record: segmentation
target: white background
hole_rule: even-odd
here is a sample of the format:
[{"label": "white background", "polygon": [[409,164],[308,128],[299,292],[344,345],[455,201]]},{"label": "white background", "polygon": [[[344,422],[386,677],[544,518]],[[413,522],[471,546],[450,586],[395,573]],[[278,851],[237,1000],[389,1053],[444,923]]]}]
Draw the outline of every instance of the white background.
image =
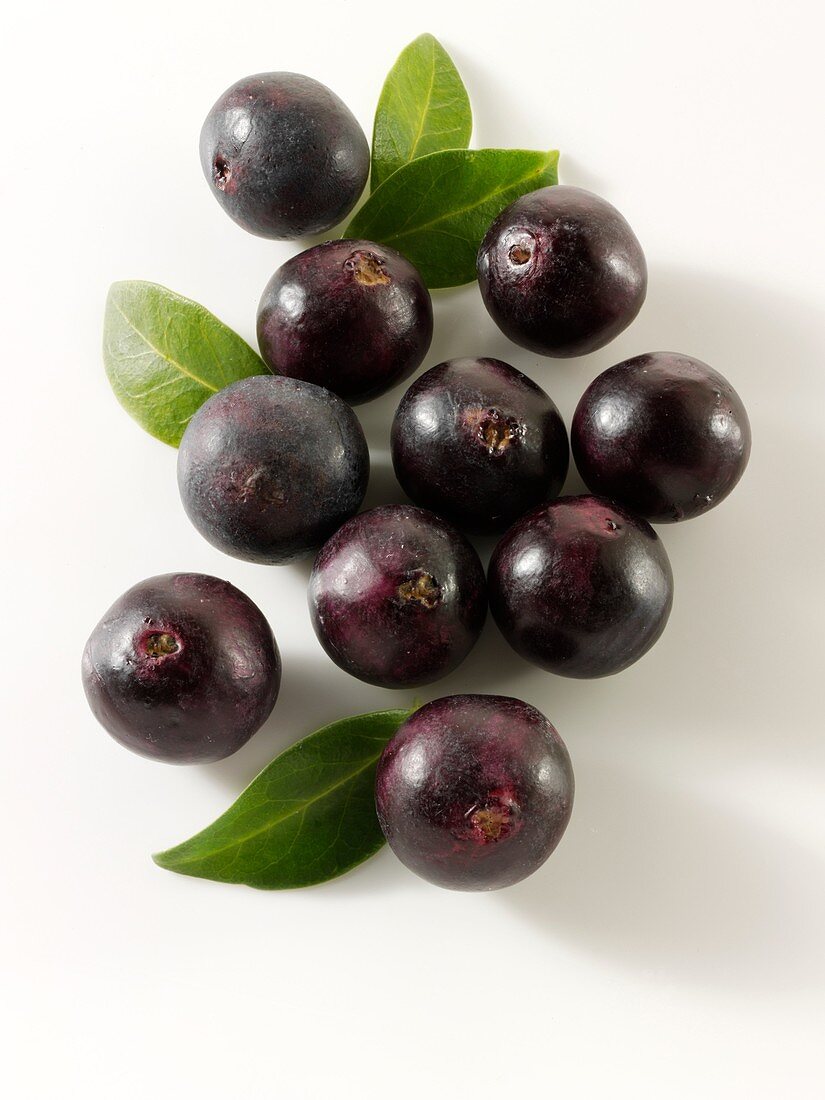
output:
[{"label": "white background", "polygon": [[[7,1097],[390,1098],[469,1096],[792,1098],[825,1096],[819,1042],[825,1021],[825,797],[823,735],[823,277],[822,26],[816,1],[663,3],[659,0],[516,4],[311,2],[20,4],[4,15],[2,67],[2,579],[2,994],[0,1078]],[[345,879],[302,893],[263,893],[175,876],[155,868],[148,855],[206,825],[279,750],[324,721],[411,698],[365,686],[333,667],[313,639],[304,602],[308,565],[268,570],[214,552],[189,525],[177,500],[174,452],[141,432],[108,391],[100,356],[102,307],[109,282],[133,276],[158,281],[202,302],[254,343],[254,312],[263,283],[295,247],[249,237],[222,214],[201,177],[196,144],[203,115],[227,84],[257,70],[294,69],[331,84],[369,130],[380,83],[402,46],[426,29],[441,37],[464,75],[475,108],[474,144],[561,148],[561,179],[601,192],[629,217],[649,257],[650,293],[638,321],[608,348],[580,361],[542,360],[510,345],[483,311],[475,286],[436,295],[436,337],[427,365],[454,355],[498,355],[526,371],[551,393],[568,421],[579,395],[596,372],[631,354],[664,348],[700,356],[730,377],[751,412],[755,447],[748,474],[729,500],[702,519],[661,529],[676,572],[676,603],[665,637],[639,665],[607,681],[565,681],[522,665],[490,626],[464,667],[421,697],[476,690],[515,694],[545,710],[569,744],[579,785],[572,824],[556,855],[525,884],[489,896],[444,892],[410,875],[387,851]],[[285,660],[282,696],[268,725],[234,758],[216,765],[175,769],[132,756],[109,739],[87,711],[77,670],[84,639],[110,602],[139,578],[171,570],[200,570],[231,579],[256,600],[272,622]],[[385,452],[396,392],[361,409],[376,468],[368,504],[396,498]]]}]

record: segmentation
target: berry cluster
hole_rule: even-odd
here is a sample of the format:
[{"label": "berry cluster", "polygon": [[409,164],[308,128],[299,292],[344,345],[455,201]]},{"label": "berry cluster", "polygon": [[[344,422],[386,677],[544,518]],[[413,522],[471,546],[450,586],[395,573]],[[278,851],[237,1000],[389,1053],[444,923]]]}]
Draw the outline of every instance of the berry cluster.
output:
[{"label": "berry cluster", "polygon": [[[734,488],[748,461],[751,434],[743,405],[724,376],[689,355],[648,352],[612,367],[594,379],[580,400],[568,435],[556,405],[536,383],[499,359],[468,357],[437,364],[418,377],[400,400],[391,428],[392,459],[398,481],[410,500],[360,513],[369,475],[369,451],[353,406],[408,379],[424,362],[434,333],[431,297],[416,267],[399,252],[374,241],[343,238],[311,247],[282,264],[263,291],[256,321],[260,352],[273,373],[245,378],[214,394],[191,418],[179,446],[178,479],[182,504],[195,527],[214,547],[243,560],[277,566],[316,553],[309,585],[310,620],[325,652],[343,670],[371,684],[403,689],[437,681],[465,659],[482,631],[488,609],[513,650],[544,670],[581,679],[611,675],[637,661],[660,637],[671,609],[674,579],[663,543],[650,525],[692,518],[717,505]],[[555,730],[537,710],[518,700],[478,695],[438,699],[417,711],[390,742],[377,769],[378,818],[392,848],[409,867],[442,886],[489,888],[515,883],[542,863],[559,840],[569,818],[574,787],[569,757]],[[232,585],[208,576],[178,574],[145,580],[116,602],[89,638],[82,667],[88,699],[98,719],[120,742],[150,757],[178,762],[214,760],[236,751],[266,720],[277,699],[282,665],[274,638],[259,609]],[[604,346],[633,321],[646,297],[647,269],[642,248],[627,222],[610,203],[579,188],[553,185],[517,198],[491,223],[478,252],[478,281],[489,315],[513,342],[547,357],[581,356]],[[201,160],[208,183],[226,213],[250,232],[279,239],[327,231],[353,208],[370,172],[369,148],[359,125],[337,96],[310,78],[277,72],[249,78],[231,87],[211,109],[201,134]],[[572,444],[576,467],[593,495],[561,497]],[[467,534],[500,534],[487,576]]]}]

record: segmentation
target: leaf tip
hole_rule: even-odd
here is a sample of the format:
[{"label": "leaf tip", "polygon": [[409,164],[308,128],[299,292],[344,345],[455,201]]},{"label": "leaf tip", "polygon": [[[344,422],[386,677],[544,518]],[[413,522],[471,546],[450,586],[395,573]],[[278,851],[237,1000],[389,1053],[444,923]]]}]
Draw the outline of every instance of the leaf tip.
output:
[{"label": "leaf tip", "polygon": [[157,866],[165,870],[178,871],[178,862],[176,858],[177,849],[174,847],[168,849],[152,853],[150,857],[153,863]]},{"label": "leaf tip", "polygon": [[110,294],[123,290],[124,288],[133,287],[137,285],[158,285],[149,283],[145,280],[137,279],[121,279],[113,281],[110,285],[109,290]]},{"label": "leaf tip", "polygon": [[122,291],[123,287],[126,285],[126,281],[122,280],[116,280],[111,283],[108,289],[106,297],[107,305],[117,299]]}]

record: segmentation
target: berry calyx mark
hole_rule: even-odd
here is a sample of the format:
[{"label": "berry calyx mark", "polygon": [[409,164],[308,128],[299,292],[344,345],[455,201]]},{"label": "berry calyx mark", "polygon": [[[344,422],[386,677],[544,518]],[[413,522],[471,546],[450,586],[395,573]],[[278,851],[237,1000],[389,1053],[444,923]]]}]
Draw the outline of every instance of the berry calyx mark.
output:
[{"label": "berry calyx mark", "polygon": [[519,274],[526,274],[530,270],[539,245],[537,238],[531,231],[523,227],[517,227],[508,232],[503,243],[507,250],[507,261],[515,267],[525,269]]},{"label": "berry calyx mark", "polygon": [[385,261],[373,252],[364,250],[357,250],[344,261],[344,269],[353,275],[355,281],[364,286],[386,285],[391,283],[391,278],[385,269]]},{"label": "berry calyx mark", "polygon": [[464,822],[461,831],[462,837],[482,844],[487,844],[503,840],[518,831],[522,824],[520,817],[518,804],[512,796],[512,792],[502,790],[498,792],[490,792],[485,801],[473,804],[464,815]]},{"label": "berry calyx mark", "polygon": [[147,636],[144,642],[145,652],[150,658],[159,659],[179,651],[181,647],[177,639],[172,635],[168,633],[152,633]]},{"label": "berry calyx mark", "polygon": [[215,159],[213,169],[213,174],[215,185],[219,190],[224,191],[231,177],[231,169],[229,163],[224,157],[219,155]]},{"label": "berry calyx mark", "polygon": [[507,835],[510,815],[509,810],[502,806],[477,809],[469,818],[474,831],[484,842],[497,841]]},{"label": "berry calyx mark", "polygon": [[509,258],[514,264],[521,265],[527,263],[530,259],[533,253],[529,249],[522,244],[512,245],[509,251]]},{"label": "berry calyx mark", "polygon": [[398,595],[403,601],[419,603],[427,609],[434,609],[441,600],[441,589],[433,576],[423,571],[418,571],[402,583],[398,588]]},{"label": "berry calyx mark", "polygon": [[475,439],[483,445],[489,455],[495,457],[502,455],[519,439],[523,432],[522,427],[515,418],[507,417],[495,408],[478,408],[468,410],[465,416],[470,427],[475,430]]},{"label": "berry calyx mark", "polygon": [[500,454],[507,450],[516,433],[508,422],[501,423],[491,419],[484,422],[480,429],[481,437],[491,455]]}]

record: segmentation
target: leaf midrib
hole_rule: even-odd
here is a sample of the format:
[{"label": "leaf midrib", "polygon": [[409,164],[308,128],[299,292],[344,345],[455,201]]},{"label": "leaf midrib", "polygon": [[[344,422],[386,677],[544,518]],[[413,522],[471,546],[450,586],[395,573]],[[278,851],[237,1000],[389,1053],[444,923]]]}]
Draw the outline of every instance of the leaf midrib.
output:
[{"label": "leaf midrib", "polygon": [[413,142],[411,153],[406,162],[409,163],[416,158],[416,151],[420,143],[423,134],[425,122],[430,111],[430,106],[434,88],[436,67],[435,58],[435,40],[433,39],[431,45],[431,65],[430,86],[426,96],[426,103],[421,113],[421,117],[417,134]]},{"label": "leaf midrib", "polygon": [[181,373],[214,393],[218,392],[218,387],[210,384],[190,371],[170,355],[162,351],[154,345],[144,332],[140,330],[133,320],[123,311],[117,301],[113,300],[112,305],[122,317],[129,327],[158,358],[175,366]]},{"label": "leaf midrib", "polygon": [[482,196],[478,200],[467,206],[452,209],[427,222],[408,229],[400,230],[392,234],[392,240],[418,233],[433,227],[446,220],[451,220],[456,217],[469,212],[480,206],[487,201],[535,177],[539,177],[547,167],[546,163],[537,169],[517,178],[513,178],[507,185],[497,188]]},{"label": "leaf midrib", "polygon": [[190,857],[184,857],[177,860],[177,865],[195,863],[242,845],[271,830],[297,814],[305,814],[309,807],[332,793],[364,772],[379,759],[382,752],[378,752],[360,767],[330,786],[279,817],[254,830],[240,837],[235,837],[228,843],[212,848],[207,855],[197,853]]}]

